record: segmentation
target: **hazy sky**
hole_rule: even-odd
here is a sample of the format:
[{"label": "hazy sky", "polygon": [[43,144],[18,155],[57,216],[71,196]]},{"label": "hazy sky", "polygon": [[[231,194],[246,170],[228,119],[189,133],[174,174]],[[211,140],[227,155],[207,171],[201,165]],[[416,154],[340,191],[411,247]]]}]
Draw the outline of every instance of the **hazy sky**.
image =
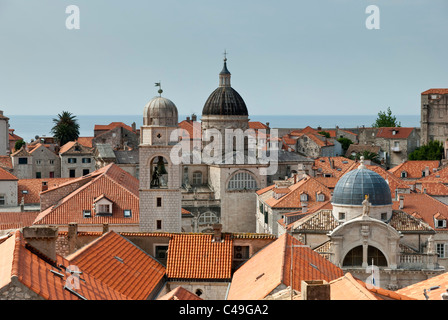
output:
[{"label": "hazy sky", "polygon": [[[208,96],[218,85],[218,75],[221,69],[224,49],[228,51],[228,67],[232,75],[232,85],[243,97],[251,115],[286,114],[376,114],[390,106],[394,114],[420,114],[420,92],[430,88],[448,87],[448,0],[278,0],[274,1],[258,0],[161,0],[157,1],[123,0],[0,0],[0,107],[6,115],[35,114],[55,115],[65,109],[77,115],[90,114],[141,114],[146,103],[158,93],[154,82],[162,82],[163,94],[177,105],[180,114],[195,113],[199,115]],[[66,29],[66,8],[70,5],[78,5],[80,12],[80,30]],[[367,30],[365,23],[369,15],[365,11],[370,4],[380,8],[380,30]]]}]

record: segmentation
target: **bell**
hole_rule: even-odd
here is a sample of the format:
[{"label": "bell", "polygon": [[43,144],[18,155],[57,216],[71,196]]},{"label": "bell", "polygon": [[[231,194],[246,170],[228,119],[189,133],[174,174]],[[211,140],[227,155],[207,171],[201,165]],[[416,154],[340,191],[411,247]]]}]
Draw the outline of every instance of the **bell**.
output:
[{"label": "bell", "polygon": [[166,174],[168,173],[165,168],[163,158],[161,157],[160,156],[157,164],[157,173],[160,175]]}]

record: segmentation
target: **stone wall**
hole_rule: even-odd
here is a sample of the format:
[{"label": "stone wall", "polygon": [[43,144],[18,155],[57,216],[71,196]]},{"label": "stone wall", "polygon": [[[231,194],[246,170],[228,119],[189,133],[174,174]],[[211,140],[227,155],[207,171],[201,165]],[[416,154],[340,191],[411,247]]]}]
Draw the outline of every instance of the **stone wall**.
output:
[{"label": "stone wall", "polygon": [[19,282],[14,276],[11,282],[9,285],[3,287],[0,291],[0,300],[44,300],[44,299]]}]

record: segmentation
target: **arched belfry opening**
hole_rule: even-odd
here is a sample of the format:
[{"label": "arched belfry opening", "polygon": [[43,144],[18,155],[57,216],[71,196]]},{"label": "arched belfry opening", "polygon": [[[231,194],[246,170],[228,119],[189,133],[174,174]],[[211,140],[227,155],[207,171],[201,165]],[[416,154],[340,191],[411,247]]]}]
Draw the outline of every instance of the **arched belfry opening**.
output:
[{"label": "arched belfry opening", "polygon": [[168,163],[166,159],[162,156],[157,156],[152,159],[152,160],[150,164],[151,172],[150,170],[151,176],[150,188],[153,189],[168,188],[168,181],[169,177],[167,169]]},{"label": "arched belfry opening", "polygon": [[[348,252],[344,258],[343,263],[343,267],[362,267],[363,263],[363,257],[364,253],[362,244],[352,249]],[[380,250],[373,246],[367,246],[367,262],[370,266],[372,264],[379,267],[387,267],[387,260],[383,253]]]}]

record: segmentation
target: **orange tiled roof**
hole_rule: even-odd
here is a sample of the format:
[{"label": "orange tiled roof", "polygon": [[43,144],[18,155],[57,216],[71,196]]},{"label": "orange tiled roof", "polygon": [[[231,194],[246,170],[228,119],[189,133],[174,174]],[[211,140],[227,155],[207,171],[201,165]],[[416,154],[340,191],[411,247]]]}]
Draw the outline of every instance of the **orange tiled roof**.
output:
[{"label": "orange tiled roof", "polygon": [[[380,128],[379,128],[377,133],[376,136],[377,138],[396,139],[407,139],[414,129],[413,127],[382,127]],[[395,130],[396,134],[394,135],[393,133]]]},{"label": "orange tiled roof", "polygon": [[405,295],[392,291],[380,288],[368,287],[367,284],[358,279],[354,277],[348,272],[343,276],[330,282],[330,294],[331,300],[415,300]]},{"label": "orange tiled roof", "polygon": [[25,211],[23,212],[0,212],[0,230],[18,229],[24,227],[32,225],[36,217],[40,213],[37,211]]},{"label": "orange tiled roof", "polygon": [[165,274],[165,267],[156,260],[117,233],[111,231],[82,248],[66,258],[70,263],[77,266],[82,271],[86,272],[118,292],[133,300],[146,300],[154,290],[155,290]]},{"label": "orange tiled roof", "polygon": [[[403,201],[404,205],[401,210],[411,215],[416,215],[420,216],[423,221],[436,230],[448,230],[448,228],[437,228],[434,223],[434,215],[440,212],[448,212],[448,205],[426,194],[413,193],[411,194],[405,194],[399,195],[404,197]],[[393,209],[398,210],[400,201],[395,201],[397,202],[393,202]]]},{"label": "orange tiled roof", "polygon": [[[46,300],[81,300],[78,296],[64,289],[68,276],[64,268],[57,268],[36,254],[26,248],[26,243],[20,231],[16,231],[15,233],[0,245],[0,278],[0,289],[11,283],[13,276],[19,282]],[[125,296],[110,288],[87,273],[83,273],[80,277],[86,281],[79,281],[79,288],[73,290],[88,300],[123,300],[127,299]],[[69,266],[68,261],[60,256],[57,256],[57,265]],[[63,276],[61,278],[50,271],[52,270],[59,273]]]},{"label": "orange tiled roof", "polygon": [[412,178],[417,179],[422,178],[422,172],[425,171],[425,168],[428,167],[430,173],[434,173],[432,172],[439,167],[440,163],[439,161],[416,160],[412,161],[408,160],[388,170],[397,177],[401,179],[401,174],[404,170],[407,174],[407,178]]},{"label": "orange tiled roof", "polygon": [[432,88],[434,89],[429,89],[421,93],[421,95],[432,94],[448,94],[448,89],[446,88]]},{"label": "orange tiled roof", "polygon": [[95,138],[93,137],[78,137],[77,142],[82,145],[86,147],[91,148],[93,147],[92,140]]},{"label": "orange tiled roof", "polygon": [[[35,224],[43,224],[66,225],[71,222],[75,222],[79,224],[138,224],[139,220],[139,183],[137,179],[113,163],[92,173],[93,179],[82,186],[59,201],[59,203],[41,212],[36,219]],[[112,211],[112,216],[102,216],[96,215],[92,209],[93,199],[101,195],[105,194],[109,200],[113,202]],[[92,217],[84,219],[83,210],[92,210]],[[125,218],[123,212],[126,208],[132,210],[131,217]]]},{"label": "orange tiled roof", "polygon": [[[443,273],[443,274],[435,276],[423,281],[419,282],[398,290],[396,292],[413,298],[419,300],[425,300],[424,289],[426,289],[429,300],[441,300],[441,294],[446,292],[448,288],[448,272]],[[433,288],[432,291],[428,289]],[[439,288],[436,287],[439,286]]]},{"label": "orange tiled roof", "polygon": [[[18,179],[18,203],[20,203],[23,196],[25,204],[35,204],[40,203],[40,194],[42,191],[42,186],[45,181],[49,190],[54,188],[69,181],[73,181],[75,178],[48,178],[46,179]],[[23,193],[24,190],[27,193]]]},{"label": "orange tiled roof", "polygon": [[[234,274],[229,291],[228,300],[258,300],[263,299],[270,294],[281,285],[290,286],[291,282],[294,290],[301,291],[301,280],[324,280],[329,282],[342,276],[344,271],[333,264],[308,247],[292,247],[290,245],[299,246],[303,244],[288,234],[284,234],[275,241],[261,250],[237,270]],[[293,252],[293,281],[290,276],[291,260],[291,248]]]},{"label": "orange tiled roof", "polygon": [[9,172],[4,169],[0,167],[0,181],[18,181],[18,178]]},{"label": "orange tiled roof", "polygon": [[166,273],[168,278],[175,279],[200,279],[229,280],[231,277],[232,258],[233,250],[233,241],[229,234],[223,234],[223,242],[212,242],[213,235],[209,234],[174,234],[170,240],[167,261]]},{"label": "orange tiled roof", "polygon": [[13,168],[12,164],[12,160],[10,156],[0,156],[0,167],[3,168],[10,170],[14,169]]},{"label": "orange tiled roof", "polygon": [[249,121],[249,128],[252,129],[256,130],[263,129],[269,129],[269,127],[265,124],[261,123],[263,122],[255,121]]},{"label": "orange tiled roof", "polygon": [[95,125],[94,127],[94,131],[108,131],[113,129],[117,127],[121,127],[124,128],[129,131],[133,131],[131,127],[122,122],[112,122],[108,125]]},{"label": "orange tiled roof", "polygon": [[199,297],[191,292],[180,286],[177,287],[166,294],[156,299],[159,300],[204,300]]},{"label": "orange tiled roof", "polygon": [[[311,177],[307,176],[289,187],[290,192],[284,195],[284,196],[277,199],[273,196],[267,198],[264,202],[268,205],[273,208],[299,208],[303,206],[300,199],[300,193],[306,193],[308,196],[307,204],[310,207],[318,202],[316,196],[318,192],[322,192],[325,196],[325,200],[329,200],[331,197],[331,191],[324,185],[319,182],[315,179]],[[270,191],[274,192],[275,188]]]},{"label": "orange tiled roof", "polygon": [[357,168],[357,166],[355,167],[356,161],[343,157],[339,156],[337,157],[321,157],[314,160],[313,170],[322,174],[322,175],[326,174],[330,174],[334,177],[340,178],[342,175],[350,169]]},{"label": "orange tiled roof", "polygon": [[419,183],[420,187],[420,189],[415,189],[419,192],[428,194],[434,196],[444,196],[448,195],[448,186],[440,182],[422,182],[424,183]]},{"label": "orange tiled roof", "polygon": [[193,139],[194,137],[198,139],[202,139],[202,132],[201,123],[199,122],[189,120],[185,120],[181,122],[178,125],[179,128],[185,130],[185,132],[189,134],[188,135],[183,133],[182,131],[182,135],[183,139],[190,138],[188,139]]}]

